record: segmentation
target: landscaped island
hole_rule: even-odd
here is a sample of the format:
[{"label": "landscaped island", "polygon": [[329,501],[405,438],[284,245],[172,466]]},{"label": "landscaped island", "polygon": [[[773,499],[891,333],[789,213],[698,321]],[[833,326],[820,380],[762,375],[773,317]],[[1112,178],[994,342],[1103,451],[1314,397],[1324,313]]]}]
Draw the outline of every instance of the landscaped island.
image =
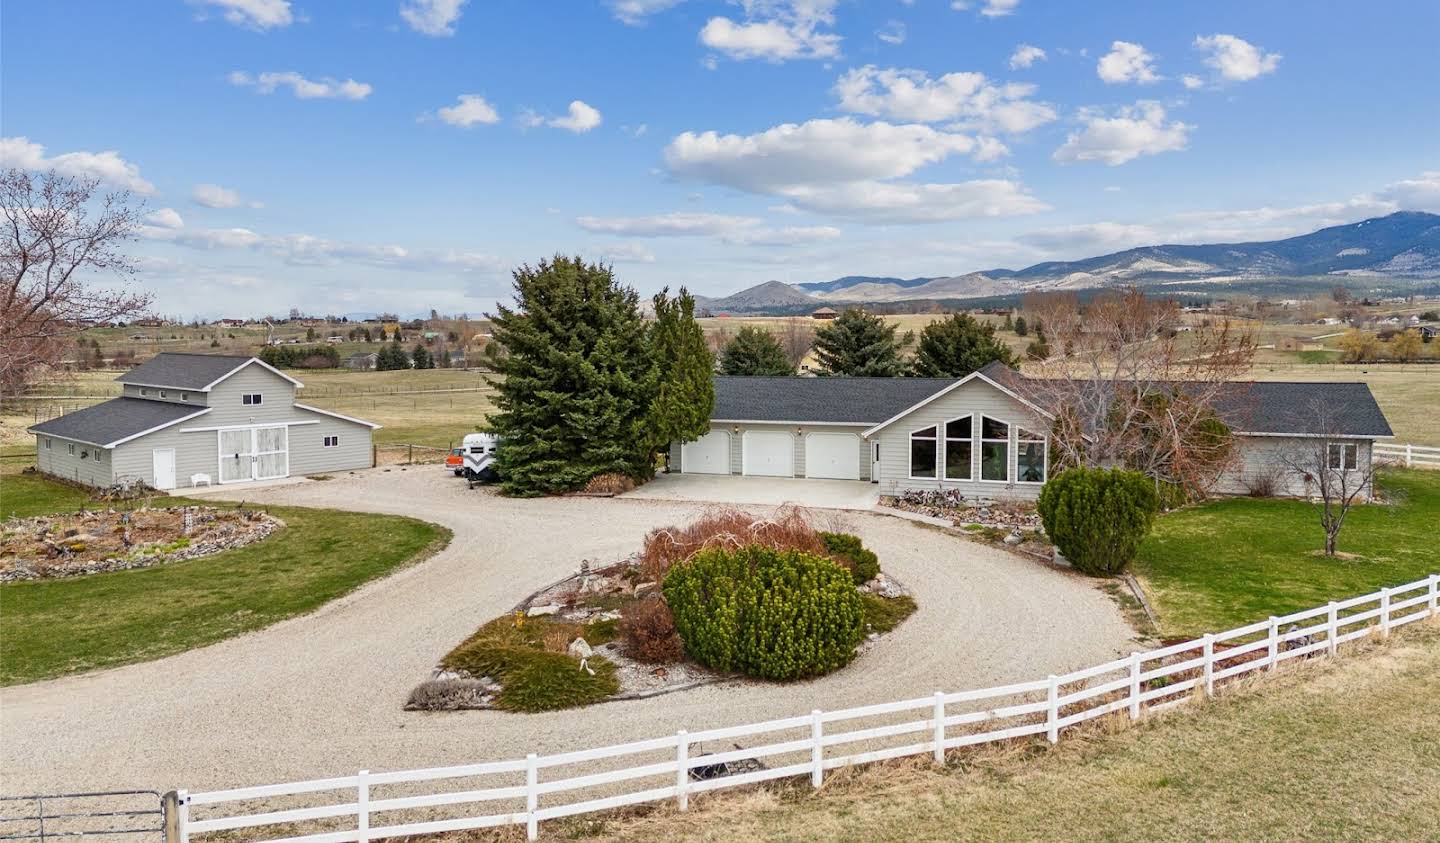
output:
[{"label": "landscaped island", "polygon": [[765,518],[730,509],[712,511],[691,525],[651,531],[639,555],[601,568],[588,567],[524,600],[514,613],[490,620],[442,659],[434,676],[414,689],[405,707],[414,710],[485,708],[537,711],[572,707],[614,698],[636,698],[734,677],[782,681],[812,678],[840,668],[915,611],[916,603],[900,584],[881,572],[878,559],[855,535],[818,530],[804,510],[784,508]]}]

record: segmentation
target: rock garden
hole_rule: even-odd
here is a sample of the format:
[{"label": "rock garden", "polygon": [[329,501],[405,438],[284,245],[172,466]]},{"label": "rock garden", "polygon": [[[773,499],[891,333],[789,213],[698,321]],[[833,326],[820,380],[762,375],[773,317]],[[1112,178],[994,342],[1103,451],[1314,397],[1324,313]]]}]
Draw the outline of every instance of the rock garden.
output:
[{"label": "rock garden", "polygon": [[1041,517],[1035,504],[1029,501],[1003,500],[964,495],[960,490],[947,489],[936,491],[911,491],[897,496],[880,498],[882,505],[943,520],[981,540],[1021,549],[1036,555],[1047,556],[1050,545],[1045,536]]},{"label": "rock garden", "polygon": [[811,513],[790,506],[763,517],[732,509],[715,509],[691,524],[657,529],[646,536],[639,554],[603,565],[586,561],[574,575],[527,598],[510,614],[490,620],[443,657],[431,678],[414,688],[405,706],[411,710],[494,709],[543,712],[614,699],[633,699],[726,680],[791,681],[817,677],[844,667],[912,613],[917,605],[904,586],[881,571],[879,559],[853,534],[818,528]]},{"label": "rock garden", "polygon": [[285,525],[281,520],[259,511],[192,506],[153,508],[143,506],[131,509],[108,509],[10,520],[0,526],[0,582],[64,577],[140,568],[205,556],[257,542]]}]

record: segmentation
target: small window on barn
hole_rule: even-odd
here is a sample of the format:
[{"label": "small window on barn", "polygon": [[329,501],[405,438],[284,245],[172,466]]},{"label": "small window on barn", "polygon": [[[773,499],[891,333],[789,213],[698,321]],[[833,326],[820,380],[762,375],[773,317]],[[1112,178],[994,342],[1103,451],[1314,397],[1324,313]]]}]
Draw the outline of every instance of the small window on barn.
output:
[{"label": "small window on barn", "polygon": [[919,479],[934,479],[936,475],[938,450],[937,427],[932,426],[910,434],[909,477]]},{"label": "small window on barn", "polygon": [[159,397],[163,399],[168,397],[167,391],[163,390],[159,390]]},{"label": "small window on barn", "polygon": [[1330,443],[1328,447],[1327,466],[1333,470],[1354,470],[1358,468],[1358,443]]},{"label": "small window on barn", "polygon": [[149,390],[145,388],[142,388],[139,390],[142,397],[146,397],[150,394]]},{"label": "small window on barn", "polygon": [[329,448],[334,447],[338,447],[339,443],[339,439],[338,434],[334,436],[325,436],[323,439],[323,447]]},{"label": "small window on barn", "polygon": [[53,443],[52,439],[46,438],[44,441],[44,446],[46,450],[52,449]]},{"label": "small window on barn", "polygon": [[248,393],[242,395],[242,404],[247,406],[254,405],[261,405],[263,396],[259,393]]},{"label": "small window on barn", "polygon": [[76,451],[74,443],[67,443],[67,453],[70,455],[74,455]]},{"label": "small window on barn", "polygon": [[181,400],[184,401],[188,401],[188,397],[189,397],[187,392],[182,392],[181,395]]}]

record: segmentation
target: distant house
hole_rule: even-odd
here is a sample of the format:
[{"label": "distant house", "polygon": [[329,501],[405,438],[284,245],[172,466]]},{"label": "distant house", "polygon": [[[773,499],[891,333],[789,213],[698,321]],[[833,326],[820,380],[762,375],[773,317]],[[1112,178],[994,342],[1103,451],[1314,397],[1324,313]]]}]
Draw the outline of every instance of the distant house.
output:
[{"label": "distant house", "polygon": [[344,337],[337,335],[333,335],[326,338],[326,342],[330,344],[338,344],[344,341]]},{"label": "distant house", "polygon": [[448,355],[451,368],[463,368],[467,366],[467,356],[463,350],[449,350]]},{"label": "distant house", "polygon": [[1426,325],[1419,328],[1422,339],[1427,342],[1433,341],[1438,336],[1440,336],[1440,326]]},{"label": "distant house", "polygon": [[372,463],[372,431],[380,425],[298,403],[294,396],[300,382],[254,357],[166,352],[118,377],[123,396],[31,426],[28,430],[36,436],[37,466],[41,472],[92,487],[105,487],[131,478],[159,489],[189,487],[202,475],[212,483],[229,484],[370,467]]},{"label": "distant house", "polygon": [[242,327],[247,324],[247,320],[238,318],[224,318],[217,320],[217,324],[229,327]]},{"label": "distant house", "polygon": [[836,310],[827,306],[819,308],[811,313],[812,318],[818,320],[832,320],[837,318],[839,314]]},{"label": "distant house", "polygon": [[343,363],[344,367],[353,370],[372,370],[378,365],[378,354],[374,352],[365,353],[359,352],[348,356]]}]

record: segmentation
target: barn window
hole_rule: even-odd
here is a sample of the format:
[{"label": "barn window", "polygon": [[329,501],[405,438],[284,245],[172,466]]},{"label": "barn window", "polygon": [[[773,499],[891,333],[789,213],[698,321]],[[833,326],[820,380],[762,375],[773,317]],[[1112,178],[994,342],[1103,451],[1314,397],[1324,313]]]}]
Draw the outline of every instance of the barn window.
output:
[{"label": "barn window", "polygon": [[70,455],[74,455],[76,452],[75,443],[67,443],[67,453]]},{"label": "barn window", "polygon": [[981,480],[1001,482],[1009,481],[1009,427],[1008,423],[982,415],[981,420]]},{"label": "barn window", "polygon": [[259,393],[248,393],[242,395],[242,404],[247,406],[252,405],[261,405],[263,396]]},{"label": "barn window", "polygon": [[323,436],[323,447],[329,448],[334,447],[338,447],[339,443],[339,435]]},{"label": "barn window", "polygon": [[968,415],[945,423],[945,445],[944,478],[948,480],[972,480],[972,469],[973,439],[972,417]]},{"label": "barn window", "polygon": [[1358,443],[1329,443],[1327,450],[1327,466],[1333,470],[1354,470],[1358,468]]},{"label": "barn window", "polygon": [[937,426],[932,426],[910,434],[909,470],[911,478],[922,479],[932,479],[936,478],[937,454]]},{"label": "barn window", "polygon": [[44,446],[47,450],[52,449],[53,441],[47,437],[44,441]]}]

